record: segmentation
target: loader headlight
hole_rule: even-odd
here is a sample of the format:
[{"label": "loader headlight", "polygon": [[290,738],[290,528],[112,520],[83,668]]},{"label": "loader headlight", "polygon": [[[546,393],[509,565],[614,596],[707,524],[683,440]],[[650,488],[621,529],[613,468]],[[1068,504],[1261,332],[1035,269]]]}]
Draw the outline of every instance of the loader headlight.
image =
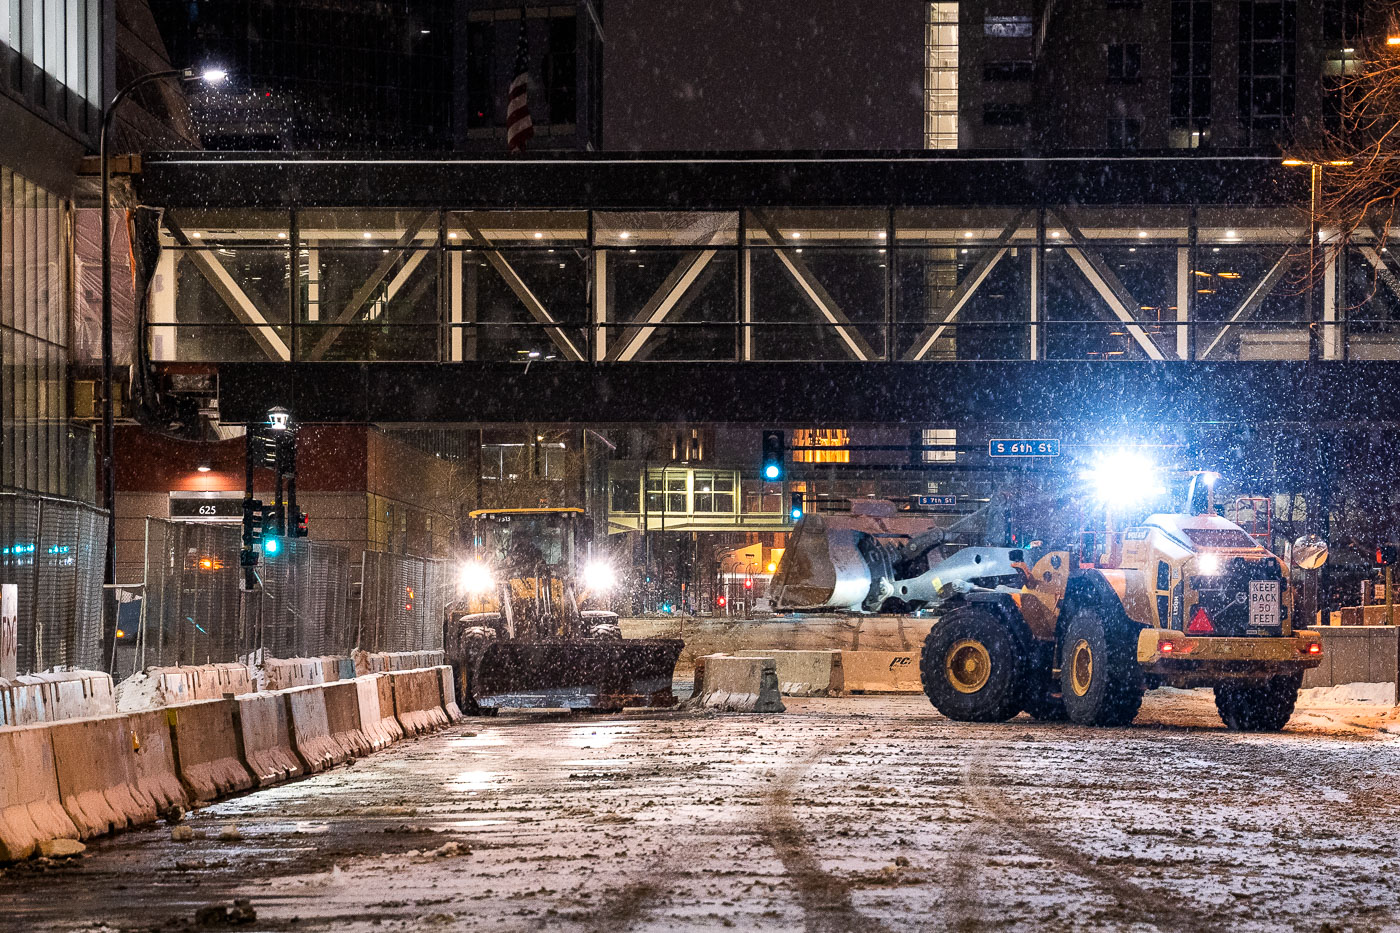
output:
[{"label": "loader headlight", "polygon": [[470,594],[478,594],[490,591],[493,586],[493,576],[489,567],[485,564],[478,561],[469,561],[462,564],[459,570],[459,589],[463,592]]},{"label": "loader headlight", "polygon": [[1221,563],[1220,558],[1217,554],[1211,553],[1204,553],[1197,556],[1196,564],[1198,573],[1204,575],[1213,576],[1219,574],[1221,569]]},{"label": "loader headlight", "polygon": [[1157,473],[1156,465],[1146,455],[1130,450],[1120,450],[1105,456],[1090,470],[1082,476],[1093,485],[1096,495],[1109,506],[1131,506],[1165,491]]},{"label": "loader headlight", "polygon": [[600,561],[593,561],[584,567],[583,578],[586,588],[591,591],[607,591],[617,584],[617,576],[615,570],[607,563]]}]

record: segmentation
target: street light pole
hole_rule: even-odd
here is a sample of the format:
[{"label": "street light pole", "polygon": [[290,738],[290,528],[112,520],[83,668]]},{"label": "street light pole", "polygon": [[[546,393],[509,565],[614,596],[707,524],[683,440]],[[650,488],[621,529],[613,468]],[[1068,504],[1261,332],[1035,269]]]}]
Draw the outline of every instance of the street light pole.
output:
[{"label": "street light pole", "polygon": [[[108,138],[115,113],[119,105],[138,88],[155,81],[170,78],[186,81],[204,80],[210,83],[221,83],[227,76],[223,70],[211,69],[199,74],[192,69],[170,69],[147,73],[131,81],[114,96],[103,112],[99,136],[99,155],[101,170],[101,258],[102,307],[101,326],[102,385],[103,504],[108,511],[108,518],[104,567],[104,620],[110,616],[110,597],[115,581],[115,498],[113,380],[114,369],[111,276],[110,168],[108,156]],[[115,649],[114,639],[107,638],[107,642]]]}]

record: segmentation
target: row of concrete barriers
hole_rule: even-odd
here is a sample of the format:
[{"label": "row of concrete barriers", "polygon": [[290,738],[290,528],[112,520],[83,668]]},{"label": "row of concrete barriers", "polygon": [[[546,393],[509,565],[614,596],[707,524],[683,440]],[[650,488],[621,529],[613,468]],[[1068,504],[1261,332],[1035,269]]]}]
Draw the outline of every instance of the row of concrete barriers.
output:
[{"label": "row of concrete barriers", "polygon": [[167,808],[184,807],[322,770],[385,747],[400,738],[430,731],[460,719],[450,667],[438,666],[365,675],[324,684],[180,703],[161,709],[0,728],[0,862],[29,858],[47,840],[88,838],[153,822]]}]

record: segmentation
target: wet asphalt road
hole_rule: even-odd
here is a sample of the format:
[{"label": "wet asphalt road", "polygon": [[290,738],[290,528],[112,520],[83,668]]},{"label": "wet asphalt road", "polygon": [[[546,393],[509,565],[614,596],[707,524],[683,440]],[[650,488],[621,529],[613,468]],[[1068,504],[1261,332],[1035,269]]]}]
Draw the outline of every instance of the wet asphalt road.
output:
[{"label": "wet asphalt road", "polygon": [[[0,930],[190,930],[198,907],[249,897],[259,918],[238,930],[359,931],[404,930],[790,930],[1400,930],[1400,747],[1394,735],[1361,724],[1354,709],[1300,713],[1282,735],[1240,736],[1221,728],[1207,695],[1153,695],[1133,728],[1093,729],[1028,721],[974,727],[945,721],[920,697],[789,700],[785,715],[630,714],[605,718],[512,715],[466,723],[318,776],[220,803],[190,815],[201,839],[177,844],[163,825],[94,842],[84,858],[53,866],[23,865],[0,872]],[[232,823],[242,840],[216,838]]]}]

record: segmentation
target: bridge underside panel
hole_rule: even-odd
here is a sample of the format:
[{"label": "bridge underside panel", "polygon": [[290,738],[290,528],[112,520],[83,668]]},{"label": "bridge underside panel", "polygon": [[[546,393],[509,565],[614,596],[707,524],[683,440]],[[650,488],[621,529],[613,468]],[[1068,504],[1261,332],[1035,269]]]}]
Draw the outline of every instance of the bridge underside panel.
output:
[{"label": "bridge underside panel", "polygon": [[952,362],[939,365],[888,362],[575,364],[556,361],[532,363],[381,364],[224,363],[220,368],[220,409],[225,422],[242,423],[278,404],[291,408],[305,422],[449,423],[486,422],[621,423],[625,422],[832,423],[1092,421],[1115,423],[1304,422],[1318,425],[1348,421],[1384,423],[1396,420],[1393,399],[1400,397],[1400,363],[1384,361],[1215,363],[1211,362]]}]

